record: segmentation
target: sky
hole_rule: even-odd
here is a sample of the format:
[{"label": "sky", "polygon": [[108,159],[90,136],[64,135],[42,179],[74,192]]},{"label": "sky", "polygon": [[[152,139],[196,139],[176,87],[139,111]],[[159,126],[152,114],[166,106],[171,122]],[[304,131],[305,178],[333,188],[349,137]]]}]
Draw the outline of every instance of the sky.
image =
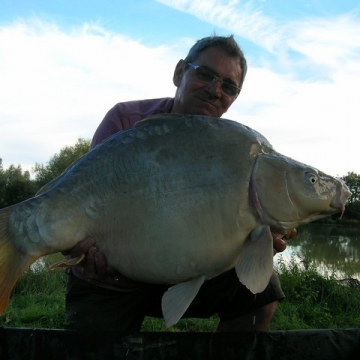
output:
[{"label": "sky", "polygon": [[172,82],[173,71],[179,59],[185,58],[190,47],[200,38],[214,34],[233,35],[246,56],[249,68],[241,94],[223,117],[248,125],[263,134],[278,152],[319,169],[333,176],[344,176],[350,171],[360,173],[360,2],[356,0],[226,0],[0,0],[0,155],[5,169],[12,164],[30,172],[36,163],[45,164],[64,147],[74,145],[79,138],[90,139],[108,110],[121,101],[173,96],[176,89]]}]

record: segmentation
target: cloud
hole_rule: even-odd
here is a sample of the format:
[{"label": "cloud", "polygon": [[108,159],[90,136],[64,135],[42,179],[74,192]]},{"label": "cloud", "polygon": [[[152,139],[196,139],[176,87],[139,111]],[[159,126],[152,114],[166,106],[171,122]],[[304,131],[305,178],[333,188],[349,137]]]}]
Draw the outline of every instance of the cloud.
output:
[{"label": "cloud", "polygon": [[[63,29],[55,24],[34,19],[30,21],[18,21],[0,28],[0,121],[1,131],[0,135],[1,153],[5,166],[20,163],[25,169],[31,169],[35,162],[44,163],[63,146],[74,144],[78,137],[90,138],[105,114],[118,101],[174,95],[175,89],[171,80],[175,63],[186,54],[194,39],[176,38],[172,46],[149,46],[126,36],[111,32],[96,24],[84,24],[80,27]],[[256,129],[267,137],[277,150],[300,161],[313,165],[333,175],[344,175],[348,171],[360,172],[358,157],[358,123],[360,116],[360,104],[358,100],[360,85],[359,22],[352,13],[330,18],[307,18],[281,24],[265,16],[249,1],[239,3],[235,1],[182,1],[171,1],[171,6],[182,11],[189,11],[228,30],[228,25],[234,26],[240,17],[253,20],[252,32],[240,23],[238,36],[249,36],[250,41],[257,41],[260,47],[248,52],[249,70],[241,95],[224,117],[239,121]],[[225,9],[232,18],[227,22],[221,10]]]},{"label": "cloud", "polygon": [[346,67],[354,61],[358,62],[360,59],[360,21],[351,13],[346,14],[342,14],[336,17],[307,19],[292,22],[286,26],[288,30],[288,37],[287,41],[288,47],[302,54],[313,62],[336,69]]},{"label": "cloud", "polygon": [[358,122],[360,115],[360,105],[357,99],[360,89],[360,85],[357,80],[360,75],[360,68],[334,72],[331,81],[307,81],[295,80],[285,75],[277,74],[262,68],[251,68],[242,94],[227,115],[256,129],[267,137],[277,150],[293,158],[316,167],[333,175],[343,175],[350,171],[360,172],[358,143],[359,139]]},{"label": "cloud", "polygon": [[304,16],[298,19],[288,17],[284,20],[278,20],[265,14],[263,1],[242,0],[158,0],[156,1],[180,11],[188,13],[202,20],[232,32],[238,36],[257,45],[267,52],[275,56],[277,61],[282,62],[287,60],[293,63],[294,59],[289,52],[294,51],[304,56],[308,60],[322,65],[326,64],[333,67],[337,67],[345,65],[349,58],[359,58],[360,38],[360,23],[356,11],[329,17]]},{"label": "cloud", "polygon": [[[0,96],[1,157],[5,166],[20,163],[24,169],[29,169],[37,162],[44,163],[63,146],[74,144],[79,137],[90,138],[107,111],[117,102],[133,99],[169,96],[173,96],[175,88],[172,82],[172,75],[176,62],[183,56],[181,39],[172,47],[160,46],[150,47],[120,34],[116,34],[96,25],[85,24],[79,28],[61,29],[56,24],[44,22],[37,18],[30,21],[17,21],[9,25],[0,27]],[[34,157],[29,157],[26,149],[31,149]]]},{"label": "cloud", "polygon": [[360,172],[360,164],[358,158],[358,138],[357,123],[360,117],[360,104],[357,99],[360,92],[360,23],[356,13],[347,13],[336,16],[305,16],[295,19],[283,16],[284,21],[266,16],[262,8],[265,3],[258,1],[168,0],[158,0],[162,3],[207,21],[257,45],[258,49],[248,54],[249,71],[240,97],[225,116],[237,120],[255,128],[268,137],[277,150],[300,161],[313,165],[334,175],[343,175],[350,171]]},{"label": "cloud", "polygon": [[272,51],[275,45],[280,43],[282,35],[281,30],[273,19],[265,15],[260,7],[254,1],[222,0],[156,0],[159,2],[180,11],[188,13],[204,21],[209,22],[221,28],[227,29],[241,37],[249,40],[256,44],[260,45],[270,51]]}]

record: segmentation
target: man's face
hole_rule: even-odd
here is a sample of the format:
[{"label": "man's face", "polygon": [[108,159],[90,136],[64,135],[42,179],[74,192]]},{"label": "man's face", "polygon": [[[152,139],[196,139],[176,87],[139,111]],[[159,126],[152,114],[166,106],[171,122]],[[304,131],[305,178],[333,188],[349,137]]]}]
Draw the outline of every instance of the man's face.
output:
[{"label": "man's face", "polygon": [[[223,93],[221,87],[222,84],[218,81],[210,83],[204,83],[197,78],[195,70],[191,67],[185,68],[185,63],[181,60],[177,65],[174,74],[174,83],[177,88],[172,113],[194,114],[221,117],[228,109],[238,96],[228,96]],[[239,59],[230,56],[220,48],[212,47],[203,51],[193,63],[204,67],[223,80],[231,82],[240,87],[241,71]]]}]

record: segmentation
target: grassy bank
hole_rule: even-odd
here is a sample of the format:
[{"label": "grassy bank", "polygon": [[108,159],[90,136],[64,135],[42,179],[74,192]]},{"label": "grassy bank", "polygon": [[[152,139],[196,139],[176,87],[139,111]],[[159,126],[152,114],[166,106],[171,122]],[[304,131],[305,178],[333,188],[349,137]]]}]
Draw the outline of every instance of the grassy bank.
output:
[{"label": "grassy bank", "polygon": [[[293,259],[288,266],[281,259],[277,268],[286,298],[279,306],[271,325],[271,330],[319,329],[330,328],[360,328],[360,284],[355,281],[345,281],[339,282],[332,274],[320,275],[312,264],[304,258],[299,264]],[[44,264],[33,267],[20,278],[14,290],[7,310],[0,318],[0,326],[38,328],[63,328],[64,313],[65,309],[64,302],[66,275],[63,270],[45,271],[48,265],[57,261],[57,256],[45,257]],[[182,320],[175,326],[169,331],[215,331],[219,319],[215,316],[207,320],[191,319]],[[147,318],[144,323],[142,331],[165,331],[163,320],[159,319]]]}]

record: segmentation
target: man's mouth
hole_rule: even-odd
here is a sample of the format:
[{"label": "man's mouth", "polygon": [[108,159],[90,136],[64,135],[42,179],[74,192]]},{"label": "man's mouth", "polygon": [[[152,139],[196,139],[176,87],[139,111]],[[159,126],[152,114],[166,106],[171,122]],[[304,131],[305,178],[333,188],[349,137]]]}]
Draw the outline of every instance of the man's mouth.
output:
[{"label": "man's mouth", "polygon": [[200,99],[202,102],[212,107],[212,108],[216,108],[214,109],[218,110],[218,106],[217,106],[212,102],[208,100],[204,99]]}]

